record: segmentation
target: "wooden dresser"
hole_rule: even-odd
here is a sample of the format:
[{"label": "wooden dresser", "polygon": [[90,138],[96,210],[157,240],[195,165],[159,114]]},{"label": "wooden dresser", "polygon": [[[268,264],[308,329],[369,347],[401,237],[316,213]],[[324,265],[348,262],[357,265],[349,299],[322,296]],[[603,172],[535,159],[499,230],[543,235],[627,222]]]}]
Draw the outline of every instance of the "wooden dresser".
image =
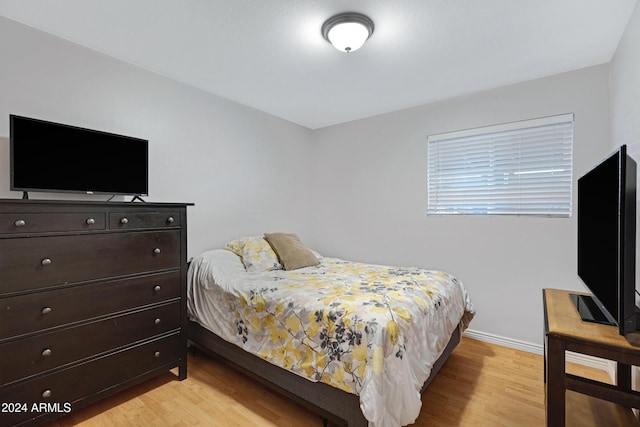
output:
[{"label": "wooden dresser", "polygon": [[2,426],[36,424],[60,416],[178,366],[179,380],[186,378],[187,323],[186,308],[186,204],[15,200],[0,200],[0,406],[0,422]]}]

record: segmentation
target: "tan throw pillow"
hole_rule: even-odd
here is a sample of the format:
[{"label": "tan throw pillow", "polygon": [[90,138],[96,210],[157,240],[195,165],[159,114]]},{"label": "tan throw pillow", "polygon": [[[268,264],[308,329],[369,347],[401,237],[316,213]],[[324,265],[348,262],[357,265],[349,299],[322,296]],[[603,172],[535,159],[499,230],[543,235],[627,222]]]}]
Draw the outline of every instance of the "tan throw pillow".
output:
[{"label": "tan throw pillow", "polygon": [[292,233],[265,233],[265,238],[277,255],[285,270],[292,270],[300,268],[319,265],[320,261],[315,256],[301,241],[297,235]]}]

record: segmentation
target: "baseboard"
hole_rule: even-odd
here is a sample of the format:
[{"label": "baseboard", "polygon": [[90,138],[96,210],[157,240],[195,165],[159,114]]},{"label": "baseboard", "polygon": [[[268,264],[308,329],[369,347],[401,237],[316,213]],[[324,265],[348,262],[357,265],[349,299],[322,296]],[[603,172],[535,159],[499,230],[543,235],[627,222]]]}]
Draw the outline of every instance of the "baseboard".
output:
[{"label": "baseboard", "polygon": [[[467,329],[463,334],[463,336],[474,339],[535,354],[543,355],[544,351],[544,347],[540,345],[505,337],[474,330]],[[567,352],[566,357],[567,362],[574,363],[593,368],[602,370],[608,373],[611,379],[615,378],[615,362],[579,353]]]},{"label": "baseboard", "polygon": [[463,336],[481,341],[516,349],[540,355],[543,355],[543,346],[536,344],[496,335],[470,329],[467,329],[463,334]]}]

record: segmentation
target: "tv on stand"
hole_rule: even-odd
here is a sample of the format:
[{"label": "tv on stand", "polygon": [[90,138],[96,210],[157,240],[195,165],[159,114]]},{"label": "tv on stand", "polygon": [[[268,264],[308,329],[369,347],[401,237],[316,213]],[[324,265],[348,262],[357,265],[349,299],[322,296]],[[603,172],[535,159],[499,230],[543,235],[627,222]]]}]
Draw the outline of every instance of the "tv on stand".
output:
[{"label": "tv on stand", "polygon": [[578,275],[593,296],[572,294],[572,299],[583,320],[617,326],[620,334],[625,336],[629,341],[640,341],[638,330],[640,323],[638,319],[639,310],[635,303],[636,293],[635,281],[636,265],[636,180],[637,170],[636,163],[627,153],[627,147],[623,145],[578,179],[577,235],[578,239]]}]

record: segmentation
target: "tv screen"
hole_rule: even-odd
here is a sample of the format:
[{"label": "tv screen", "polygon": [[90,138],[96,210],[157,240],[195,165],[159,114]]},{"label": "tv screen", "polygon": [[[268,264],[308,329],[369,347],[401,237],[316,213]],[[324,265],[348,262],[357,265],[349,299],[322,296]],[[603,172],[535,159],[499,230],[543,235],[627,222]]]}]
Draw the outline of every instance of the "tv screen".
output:
[{"label": "tv screen", "polygon": [[148,194],[148,140],[131,137],[10,114],[10,180],[11,190],[20,191],[93,193],[143,196]]},{"label": "tv screen", "polygon": [[[578,275],[590,291],[595,297],[594,302],[610,323],[618,325],[622,335],[635,329],[635,260],[636,174],[636,163],[626,154],[626,146],[621,146],[618,150],[597,165],[578,180]],[[605,323],[604,319],[596,320]],[[599,313],[593,313],[595,318]]]}]

